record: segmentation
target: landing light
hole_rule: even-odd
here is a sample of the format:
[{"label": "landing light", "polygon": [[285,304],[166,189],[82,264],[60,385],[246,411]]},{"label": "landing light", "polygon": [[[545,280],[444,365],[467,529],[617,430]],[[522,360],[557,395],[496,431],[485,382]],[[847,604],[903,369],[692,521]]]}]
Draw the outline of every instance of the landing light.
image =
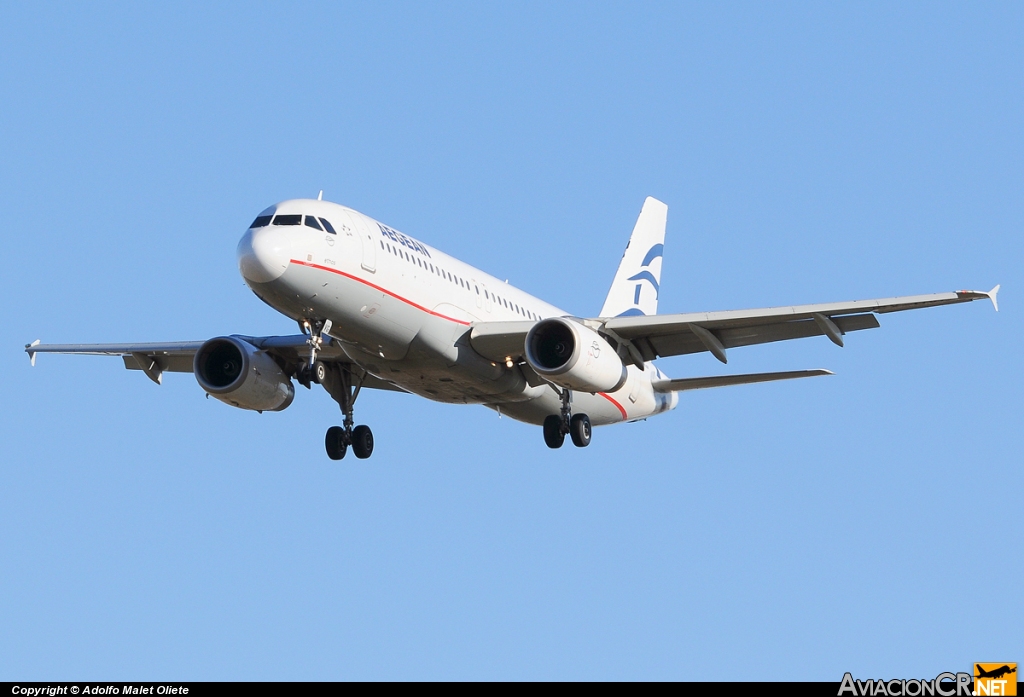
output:
[{"label": "landing light", "polygon": [[514,364],[512,359],[510,358],[512,357],[506,357],[505,362],[507,368],[512,368]]}]

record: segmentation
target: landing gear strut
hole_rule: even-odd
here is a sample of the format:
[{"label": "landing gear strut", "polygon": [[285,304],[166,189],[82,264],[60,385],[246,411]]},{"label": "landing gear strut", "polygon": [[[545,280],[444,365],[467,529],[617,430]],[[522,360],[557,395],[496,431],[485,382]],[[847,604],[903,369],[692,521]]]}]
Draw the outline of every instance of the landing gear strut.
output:
[{"label": "landing gear strut", "polygon": [[371,429],[364,425],[354,426],[353,408],[366,375],[365,371],[357,380],[347,365],[316,361],[313,365],[313,375],[339,405],[344,416],[343,425],[329,427],[325,439],[325,447],[329,458],[333,460],[342,460],[350,446],[357,458],[364,459],[369,458],[373,452],[374,442]]},{"label": "landing gear strut", "polygon": [[301,368],[295,377],[299,383],[309,389],[312,383],[322,384],[326,377],[327,368],[325,364],[316,358],[323,345],[323,334],[328,333],[332,325],[331,320],[317,321],[302,320],[299,324],[303,333],[308,335],[307,344],[309,348],[309,361],[307,365]]},{"label": "landing gear strut", "polygon": [[328,334],[333,323],[329,320],[303,320],[298,323],[302,332],[308,335],[309,361],[294,377],[308,389],[311,382],[321,384],[339,405],[344,416],[343,425],[330,427],[325,434],[325,447],[328,457],[333,460],[342,460],[350,447],[357,458],[364,459],[369,458],[373,451],[374,443],[372,432],[367,425],[354,426],[353,409],[366,373],[355,379],[350,366],[332,362],[326,363],[316,358],[323,345],[323,334]]},{"label": "landing gear strut", "polygon": [[560,391],[561,401],[560,415],[550,415],[546,417],[543,426],[544,440],[548,447],[554,449],[560,448],[564,444],[565,435],[569,434],[574,445],[578,447],[585,447],[590,444],[592,428],[589,418],[586,414],[571,415],[571,390],[564,389]]}]

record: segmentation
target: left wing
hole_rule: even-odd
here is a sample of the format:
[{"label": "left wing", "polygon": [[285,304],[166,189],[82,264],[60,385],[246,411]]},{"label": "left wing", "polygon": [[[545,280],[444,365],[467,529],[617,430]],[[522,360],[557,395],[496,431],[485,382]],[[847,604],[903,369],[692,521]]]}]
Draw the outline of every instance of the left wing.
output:
[{"label": "left wing", "polygon": [[[586,319],[580,321],[616,342],[624,359],[640,367],[646,362],[662,357],[710,351],[722,363],[727,363],[726,350],[731,348],[815,336],[826,336],[835,344],[843,346],[843,335],[848,332],[879,327],[877,314],[968,302],[988,298],[997,309],[998,285],[990,291],[965,291],[871,300],[732,311]],[[474,322],[470,334],[470,342],[475,350],[491,360],[499,361],[522,356],[527,332],[535,322]]]},{"label": "left wing", "polygon": [[728,362],[725,349],[792,339],[823,335],[839,346],[843,346],[843,336],[846,332],[879,327],[877,314],[968,302],[988,298],[998,310],[996,298],[999,289],[998,285],[989,292],[967,291],[871,300],[734,311],[609,318],[603,321],[603,332],[632,346],[644,362],[660,356],[671,356],[708,351],[723,363]]},{"label": "left wing", "polygon": [[[38,353],[121,356],[126,369],[143,371],[153,381],[160,385],[163,372],[193,373],[194,355],[206,342],[198,341],[189,342],[98,344],[42,344],[38,341],[24,347],[33,366]],[[287,367],[289,374],[308,360],[309,351],[308,336],[301,335],[258,337],[236,335],[237,338],[265,351]],[[318,359],[325,362],[334,362],[352,365],[338,342],[325,335],[324,340],[318,352]],[[401,388],[368,374],[363,380],[362,387],[405,392]]]}]

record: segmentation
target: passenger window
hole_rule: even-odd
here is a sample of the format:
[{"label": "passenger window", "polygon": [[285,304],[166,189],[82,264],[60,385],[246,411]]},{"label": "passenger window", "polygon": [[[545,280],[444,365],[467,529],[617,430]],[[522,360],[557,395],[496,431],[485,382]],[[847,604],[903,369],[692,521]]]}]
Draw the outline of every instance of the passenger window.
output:
[{"label": "passenger window", "polygon": [[272,217],[271,215],[264,215],[256,218],[250,226],[250,229],[252,229],[264,227],[270,224]]},{"label": "passenger window", "polygon": [[301,225],[302,220],[302,215],[279,215],[274,218],[273,223],[274,225],[289,226],[294,226]]},{"label": "passenger window", "polygon": [[309,227],[319,230],[323,229],[317,221],[315,217],[308,215],[306,215],[304,219],[304,224]]},{"label": "passenger window", "polygon": [[332,234],[336,234],[336,231],[329,221],[326,219],[321,217],[319,220],[323,225],[323,228],[328,232]]}]

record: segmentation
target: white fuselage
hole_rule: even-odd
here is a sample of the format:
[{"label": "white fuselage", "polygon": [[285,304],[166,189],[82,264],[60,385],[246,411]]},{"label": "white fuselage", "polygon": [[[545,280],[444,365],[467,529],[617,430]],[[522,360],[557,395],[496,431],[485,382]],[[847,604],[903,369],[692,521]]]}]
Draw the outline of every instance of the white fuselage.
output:
[{"label": "white fuselage", "polygon": [[[272,207],[260,215],[312,216],[329,222],[335,233],[304,224],[264,225],[247,231],[238,245],[240,271],[249,287],[273,308],[297,321],[331,320],[330,336],[338,341],[352,361],[371,374],[415,394],[443,402],[485,404],[519,420],[540,425],[548,414],[559,414],[560,398],[551,384],[530,385],[518,366],[495,362],[476,354],[469,342],[470,325],[479,322],[530,322],[569,314],[498,279],[353,210],[320,200],[291,200]],[[627,382],[613,393],[573,392],[573,411],[588,414],[594,426],[641,419],[676,407],[676,394],[654,393],[650,381],[663,376],[651,362],[642,370],[629,365]]]}]

